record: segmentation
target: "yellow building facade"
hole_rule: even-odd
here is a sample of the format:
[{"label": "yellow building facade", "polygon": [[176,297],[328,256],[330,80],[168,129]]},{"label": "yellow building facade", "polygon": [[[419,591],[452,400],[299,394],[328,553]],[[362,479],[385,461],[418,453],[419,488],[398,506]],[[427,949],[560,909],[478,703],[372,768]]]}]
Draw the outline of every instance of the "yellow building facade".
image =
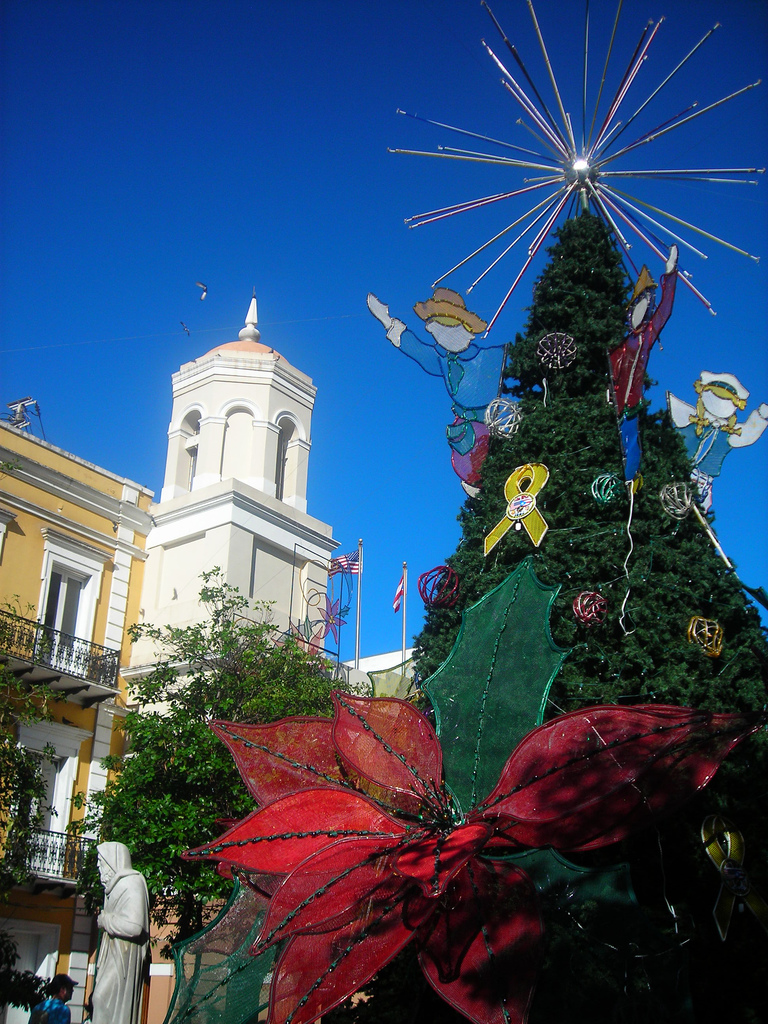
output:
[{"label": "yellow building facade", "polygon": [[[88,799],[107,785],[102,758],[122,750],[119,723],[126,706],[126,685],[120,671],[130,660],[129,626],[139,620],[151,491],[9,425],[0,422],[0,660],[33,692],[36,685],[46,684],[63,698],[51,704],[52,720],[17,726],[17,741],[29,749],[52,755],[43,761],[48,787],[48,801],[43,826],[35,835],[31,883],[13,890],[8,904],[0,906],[0,927],[15,939],[20,956],[17,968],[32,970],[44,978],[65,971],[78,983],[71,1006],[73,1024],[82,1021],[89,957],[95,942],[94,923],[75,894],[75,881],[88,839],[69,836],[68,825],[86,813]],[[26,1024],[29,1012],[8,1006],[0,1024]],[[85,808],[73,805],[75,795],[85,795]]]}]

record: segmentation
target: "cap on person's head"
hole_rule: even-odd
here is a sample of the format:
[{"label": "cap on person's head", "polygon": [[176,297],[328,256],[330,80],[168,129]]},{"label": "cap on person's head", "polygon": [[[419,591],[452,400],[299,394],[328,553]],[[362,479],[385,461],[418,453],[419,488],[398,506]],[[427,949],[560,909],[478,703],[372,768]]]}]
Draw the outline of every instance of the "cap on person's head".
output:
[{"label": "cap on person's head", "polygon": [[63,988],[73,990],[78,983],[66,974],[57,974],[52,980],[49,986],[49,990],[53,993],[57,993]]}]

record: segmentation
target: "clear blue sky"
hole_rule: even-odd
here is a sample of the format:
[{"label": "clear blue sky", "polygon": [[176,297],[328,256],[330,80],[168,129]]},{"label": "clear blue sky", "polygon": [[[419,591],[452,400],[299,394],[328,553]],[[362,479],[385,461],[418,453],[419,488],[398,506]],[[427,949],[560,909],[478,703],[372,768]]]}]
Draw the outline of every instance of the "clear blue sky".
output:
[{"label": "clear blue sky", "polygon": [[[408,231],[405,216],[520,185],[517,170],[389,154],[386,147],[435,150],[439,144],[464,145],[455,135],[396,114],[397,107],[525,146],[531,141],[479,40],[503,50],[488,16],[476,0],[285,0],[272,4],[234,0],[6,0],[0,9],[3,144],[0,403],[29,394],[39,401],[49,441],[160,492],[170,409],[170,377],[180,364],[238,335],[255,285],[263,340],[312,377],[318,388],[310,463],[309,512],[332,525],[342,553],[365,541],[362,654],[400,648],[401,621],[390,605],[405,559],[413,581],[455,549],[462,494],[443,434],[449,409],[443,386],[393,349],[364,305],[369,289],[414,326],[413,303],[429,297],[431,281],[525,209],[522,205]],[[704,106],[768,73],[768,5],[762,0],[625,0],[606,88],[615,87],[647,19],[667,16],[624,108],[632,112],[716,21],[723,25],[645,112],[641,126],[650,129],[697,101]],[[683,252],[683,263],[719,314],[714,318],[684,289],[650,365],[657,407],[667,388],[689,401],[700,370],[734,372],[752,392],[748,410],[768,399],[767,268],[706,241],[707,262]],[[642,149],[635,167],[766,166],[766,84]],[[768,586],[768,436],[754,446],[731,454],[715,487],[716,530],[747,584]],[[768,186],[660,182],[630,190],[768,260]],[[581,115],[583,4],[536,0],[536,9],[568,110]],[[550,104],[552,98],[524,0],[493,0],[493,9]],[[616,9],[614,0],[591,0],[590,95],[593,104]],[[492,315],[523,258],[509,259],[472,294],[471,308]],[[501,317],[490,340],[509,341],[522,325],[534,277],[530,274]],[[408,635],[419,631],[423,610],[413,585],[408,605]],[[448,283],[462,292],[475,276],[459,272]],[[352,625],[345,627],[342,655],[352,655]],[[209,285],[208,299],[200,303],[197,279]]]}]

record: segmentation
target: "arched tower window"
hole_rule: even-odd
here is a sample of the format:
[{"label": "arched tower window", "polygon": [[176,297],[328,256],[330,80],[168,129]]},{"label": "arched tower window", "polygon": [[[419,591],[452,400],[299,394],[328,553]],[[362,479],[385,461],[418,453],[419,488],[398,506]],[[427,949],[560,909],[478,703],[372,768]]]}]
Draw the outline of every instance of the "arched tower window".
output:
[{"label": "arched tower window", "polygon": [[277,447],[275,483],[276,481],[276,496],[278,500],[283,500],[291,489],[288,480],[289,444],[296,432],[296,426],[290,418],[284,417],[278,422],[279,432]]},{"label": "arched tower window", "polygon": [[241,407],[234,409],[227,413],[222,454],[221,471],[222,479],[236,478],[243,479],[250,475],[253,438],[253,413]]},{"label": "arched tower window", "polygon": [[192,411],[184,419],[181,430],[185,439],[184,443],[185,455],[183,462],[183,467],[181,483],[185,490],[191,491],[197,467],[200,425],[201,416],[199,411]]}]

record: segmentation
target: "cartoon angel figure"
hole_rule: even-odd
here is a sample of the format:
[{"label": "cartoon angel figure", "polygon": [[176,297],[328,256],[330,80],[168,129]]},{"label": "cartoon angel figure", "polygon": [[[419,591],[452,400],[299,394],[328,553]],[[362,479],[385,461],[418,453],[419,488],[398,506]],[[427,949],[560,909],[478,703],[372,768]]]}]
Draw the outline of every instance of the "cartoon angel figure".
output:
[{"label": "cartoon angel figure", "polygon": [[452,450],[451,461],[465,491],[471,495],[479,493],[480,470],[488,449],[489,432],[484,422],[485,409],[497,393],[505,346],[480,347],[475,340],[488,326],[478,315],[468,310],[461,294],[446,288],[436,288],[431,299],[414,305],[414,311],[425,322],[425,328],[433,340],[425,341],[409,330],[404,322],[391,316],[388,307],[371,293],[366,299],[371,312],[387,330],[387,338],[392,344],[418,363],[429,375],[441,377],[452,400],[452,409],[455,419],[446,429],[448,442]]},{"label": "cartoon angel figure", "polygon": [[641,451],[636,410],[643,396],[645,375],[651,351],[672,312],[678,273],[677,267],[678,247],[672,244],[664,274],[661,278],[661,300],[655,305],[656,283],[644,265],[634,289],[629,309],[629,328],[624,340],[609,353],[609,362],[625,467],[625,480],[631,481],[639,470]]},{"label": "cartoon angel figure", "polygon": [[768,425],[768,404],[764,403],[750,413],[746,421],[737,425],[737,411],[745,410],[750,393],[733,374],[726,373],[716,374],[704,371],[693,385],[699,397],[695,407],[667,392],[667,403],[673,422],[683,435],[687,452],[694,466],[691,478],[698,488],[700,503],[706,512],[712,508],[712,480],[720,474],[723,461],[731,449],[749,446],[758,440]]}]

